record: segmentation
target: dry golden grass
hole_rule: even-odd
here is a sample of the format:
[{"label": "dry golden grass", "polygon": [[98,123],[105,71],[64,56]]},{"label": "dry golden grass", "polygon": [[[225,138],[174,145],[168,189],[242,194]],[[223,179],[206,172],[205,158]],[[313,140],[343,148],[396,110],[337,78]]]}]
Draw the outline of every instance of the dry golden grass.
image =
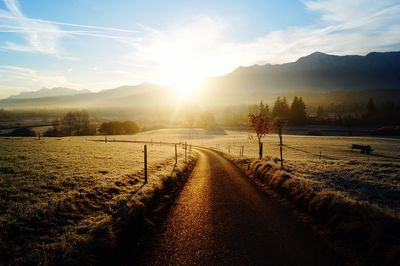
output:
[{"label": "dry golden grass", "polygon": [[[179,149],[179,164],[174,167],[174,147],[167,145],[148,145],[149,183],[143,187],[143,144],[129,143],[107,143],[89,141],[83,137],[57,139],[45,138],[40,141],[32,138],[0,138],[0,221],[1,227],[0,256],[3,263],[44,263],[65,262],[66,254],[75,252],[75,248],[96,239],[96,245],[91,245],[93,249],[98,244],[103,252],[111,252],[113,241],[118,237],[114,225],[124,226],[129,220],[135,221],[135,217],[140,216],[143,211],[143,206],[153,201],[155,194],[161,194],[161,190],[167,186],[172,186],[179,173],[185,171],[186,164],[182,163],[183,150]],[[102,243],[99,239],[105,239]]]}]

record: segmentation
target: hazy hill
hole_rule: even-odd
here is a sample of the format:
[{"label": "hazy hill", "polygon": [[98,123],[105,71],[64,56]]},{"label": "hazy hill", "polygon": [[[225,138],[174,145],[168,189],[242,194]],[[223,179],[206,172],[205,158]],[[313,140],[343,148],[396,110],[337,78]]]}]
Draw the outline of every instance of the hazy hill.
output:
[{"label": "hazy hill", "polygon": [[153,104],[157,103],[157,99],[162,100],[168,100],[166,93],[167,89],[164,87],[146,82],[135,86],[124,86],[113,89],[105,90],[95,93],[91,92],[81,93],[71,95],[63,96],[33,97],[35,98],[17,98],[11,97],[0,101],[0,108],[58,108],[62,107],[69,108],[82,108],[95,107],[99,108],[106,107],[142,107],[147,105],[150,106]]},{"label": "hazy hill", "polygon": [[346,56],[337,56],[317,52],[300,58],[295,62],[277,65],[265,64],[267,65],[256,65],[248,67],[240,67],[231,73],[221,77],[217,77],[209,80],[207,86],[212,89],[224,88],[233,91],[259,92],[304,91],[358,90],[373,89],[400,89],[400,52],[369,53],[365,56],[352,55]]},{"label": "hazy hill", "polygon": [[55,88],[50,88],[52,89],[47,88],[43,88],[37,91],[23,92],[17,95],[10,96],[9,99],[29,99],[40,98],[51,97],[64,96],[68,96],[80,94],[85,93],[89,93],[90,91],[86,89],[80,90],[71,89],[69,88],[57,87]]},{"label": "hazy hill", "polygon": [[[267,102],[273,101],[277,95],[307,95],[307,100],[314,103],[331,101],[337,103],[352,101],[365,102],[370,96],[381,101],[391,100],[400,101],[400,52],[371,53],[365,56],[336,56],[317,52],[300,58],[295,62],[277,65],[268,64],[260,66],[240,67],[225,76],[211,78],[205,81],[198,95],[192,97],[196,101],[209,105],[221,105],[244,104],[259,102],[261,99]],[[149,83],[143,83],[135,86],[124,86],[95,93],[84,91],[78,91],[65,88],[43,89],[37,92],[28,92],[0,101],[0,108],[52,108],[69,107],[88,108],[92,107],[101,108],[105,107],[132,108],[155,108],[162,105],[164,106],[175,102],[177,98],[170,88]],[[191,102],[190,96],[186,96],[182,101],[186,103]]]}]

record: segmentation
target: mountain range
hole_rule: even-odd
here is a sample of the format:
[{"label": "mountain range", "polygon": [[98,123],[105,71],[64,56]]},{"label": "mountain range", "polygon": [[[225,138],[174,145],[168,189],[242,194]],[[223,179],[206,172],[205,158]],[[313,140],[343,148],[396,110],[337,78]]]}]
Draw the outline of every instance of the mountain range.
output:
[{"label": "mountain range", "polygon": [[[228,74],[223,76],[210,78],[203,82],[196,99],[209,104],[230,104],[253,103],[272,96],[297,93],[320,94],[335,94],[345,95],[344,100],[352,93],[357,93],[366,97],[373,97],[368,95],[387,96],[388,99],[400,98],[400,52],[372,52],[365,56],[353,55],[341,56],[325,54],[320,52],[316,52],[307,56],[301,57],[296,62],[274,65],[269,64],[240,67]],[[58,107],[111,107],[140,106],[165,104],[174,102],[176,97],[170,88],[149,83],[144,83],[134,86],[124,86],[94,93],[86,90],[80,91],[65,88],[43,89],[39,91],[22,93],[0,101],[0,108],[30,108],[39,106],[43,108]]]},{"label": "mountain range", "polygon": [[37,91],[23,92],[19,94],[15,95],[9,97],[9,99],[28,99],[43,98],[50,97],[65,96],[69,96],[81,94],[85,93],[89,93],[91,92],[87,89],[77,90],[68,88],[58,87],[57,87],[49,89],[50,88],[43,88]]},{"label": "mountain range", "polygon": [[265,64],[267,65],[255,65],[247,67],[240,67],[231,73],[221,77],[212,78],[208,82],[210,87],[214,89],[221,88],[229,88],[232,90],[244,91],[243,90],[276,92],[289,91],[338,91],[378,89],[400,89],[400,52],[385,52],[381,53],[373,52],[363,56],[354,55],[340,56],[325,54],[318,51],[307,56],[301,57],[295,62],[277,65]]}]

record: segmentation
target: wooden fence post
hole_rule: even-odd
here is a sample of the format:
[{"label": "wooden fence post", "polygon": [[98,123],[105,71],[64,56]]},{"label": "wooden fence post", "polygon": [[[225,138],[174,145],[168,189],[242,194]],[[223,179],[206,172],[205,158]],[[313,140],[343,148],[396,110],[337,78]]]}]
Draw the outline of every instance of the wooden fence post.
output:
[{"label": "wooden fence post", "polygon": [[185,163],[187,159],[187,142],[184,143],[185,155]]},{"label": "wooden fence post", "polygon": [[144,145],[144,175],[145,181],[143,182],[147,183],[148,179],[147,170],[147,145]]},{"label": "wooden fence post", "polygon": [[177,158],[177,145],[175,142],[175,164],[177,164],[178,163]]}]

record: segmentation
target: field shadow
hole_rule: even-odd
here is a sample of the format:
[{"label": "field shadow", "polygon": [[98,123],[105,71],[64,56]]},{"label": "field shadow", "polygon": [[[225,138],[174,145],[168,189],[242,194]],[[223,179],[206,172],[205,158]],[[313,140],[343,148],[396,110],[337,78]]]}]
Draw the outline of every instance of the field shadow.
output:
[{"label": "field shadow", "polygon": [[382,158],[389,159],[400,160],[400,157],[385,155],[377,153],[372,153],[368,155],[370,156]]},{"label": "field shadow", "polygon": [[132,192],[132,195],[136,195],[139,191],[140,193],[140,191],[144,186],[145,188],[146,183],[143,183],[141,186]]}]

